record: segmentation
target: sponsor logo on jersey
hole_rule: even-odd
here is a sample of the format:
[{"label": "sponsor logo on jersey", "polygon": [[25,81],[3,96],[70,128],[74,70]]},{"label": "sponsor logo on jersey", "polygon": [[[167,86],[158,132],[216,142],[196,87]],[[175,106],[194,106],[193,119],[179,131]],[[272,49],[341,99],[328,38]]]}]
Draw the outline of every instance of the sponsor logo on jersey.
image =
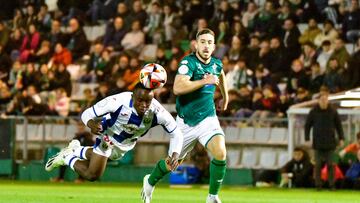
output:
[{"label": "sponsor logo on jersey", "polygon": [[197,64],[197,68],[200,70],[204,70],[203,69],[200,63],[195,63]]},{"label": "sponsor logo on jersey", "polygon": [[123,124],[122,127],[125,132],[129,134],[135,134],[135,133],[139,128],[137,125],[133,124]]},{"label": "sponsor logo on jersey", "polygon": [[181,60],[181,64],[185,64],[184,65],[188,64],[188,61],[187,60],[183,60],[182,62]]},{"label": "sponsor logo on jersey", "polygon": [[217,66],[218,65],[214,64],[212,66],[214,73],[218,72],[217,71]]}]

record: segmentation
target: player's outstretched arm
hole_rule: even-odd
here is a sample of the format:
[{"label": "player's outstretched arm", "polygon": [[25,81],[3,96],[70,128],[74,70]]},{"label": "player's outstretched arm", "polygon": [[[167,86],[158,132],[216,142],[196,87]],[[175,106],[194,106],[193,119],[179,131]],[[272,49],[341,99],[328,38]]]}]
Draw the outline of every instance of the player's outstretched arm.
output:
[{"label": "player's outstretched arm", "polygon": [[225,111],[227,108],[229,98],[228,94],[228,90],[227,83],[224,71],[222,69],[219,82],[219,86],[223,99],[222,105],[221,108],[222,111]]},{"label": "player's outstretched arm", "polygon": [[208,85],[213,84],[217,85],[219,84],[219,80],[217,76],[209,74],[210,75],[205,75],[204,79],[193,81],[190,80],[190,76],[186,75],[178,75],[175,77],[174,88],[173,86],[174,94],[177,95],[181,95],[189,93],[194,91],[204,86],[204,85]]}]

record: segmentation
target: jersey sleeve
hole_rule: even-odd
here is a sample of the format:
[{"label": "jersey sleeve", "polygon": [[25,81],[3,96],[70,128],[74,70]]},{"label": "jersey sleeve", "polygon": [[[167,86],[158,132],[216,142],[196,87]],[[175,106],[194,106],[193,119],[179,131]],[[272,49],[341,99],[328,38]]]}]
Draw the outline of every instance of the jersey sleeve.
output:
[{"label": "jersey sleeve", "polygon": [[190,62],[187,58],[184,58],[179,64],[179,69],[178,67],[177,75],[186,75],[192,77],[193,75],[193,71],[194,73],[193,67]]},{"label": "jersey sleeve", "polygon": [[156,107],[155,113],[157,118],[157,123],[162,126],[167,133],[172,133],[175,129],[177,126],[175,119],[172,116],[158,101],[154,100],[154,103]]}]

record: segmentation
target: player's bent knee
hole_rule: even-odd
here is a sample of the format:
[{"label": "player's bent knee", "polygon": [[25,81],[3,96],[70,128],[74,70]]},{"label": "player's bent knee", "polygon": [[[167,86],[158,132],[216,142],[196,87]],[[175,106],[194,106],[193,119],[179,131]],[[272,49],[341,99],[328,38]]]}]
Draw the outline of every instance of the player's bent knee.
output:
[{"label": "player's bent knee", "polygon": [[220,150],[216,150],[213,154],[213,157],[217,160],[226,160],[226,149],[218,149]]},{"label": "player's bent knee", "polygon": [[95,173],[89,172],[89,174],[88,172],[84,178],[88,180],[89,181],[93,182],[98,180],[100,177],[101,176],[97,173]]}]

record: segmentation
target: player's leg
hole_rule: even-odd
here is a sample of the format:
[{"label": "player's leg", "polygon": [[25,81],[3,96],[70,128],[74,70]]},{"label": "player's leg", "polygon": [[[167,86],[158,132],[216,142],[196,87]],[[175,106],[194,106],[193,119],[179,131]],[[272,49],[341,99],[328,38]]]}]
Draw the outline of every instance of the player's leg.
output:
[{"label": "player's leg", "polygon": [[198,132],[199,134],[199,141],[211,154],[213,158],[210,163],[210,171],[209,194],[206,202],[213,203],[217,203],[221,202],[218,196],[218,194],[226,172],[226,155],[225,138],[224,133],[217,118],[218,117],[208,117],[199,124]]},{"label": "player's leg", "polygon": [[221,134],[217,134],[210,139],[207,144],[206,147],[211,154],[212,154],[213,158],[210,164],[210,170],[209,195],[207,203],[208,202],[221,202],[218,197],[218,193],[222,184],[226,171],[226,153],[225,140],[223,135]]}]

